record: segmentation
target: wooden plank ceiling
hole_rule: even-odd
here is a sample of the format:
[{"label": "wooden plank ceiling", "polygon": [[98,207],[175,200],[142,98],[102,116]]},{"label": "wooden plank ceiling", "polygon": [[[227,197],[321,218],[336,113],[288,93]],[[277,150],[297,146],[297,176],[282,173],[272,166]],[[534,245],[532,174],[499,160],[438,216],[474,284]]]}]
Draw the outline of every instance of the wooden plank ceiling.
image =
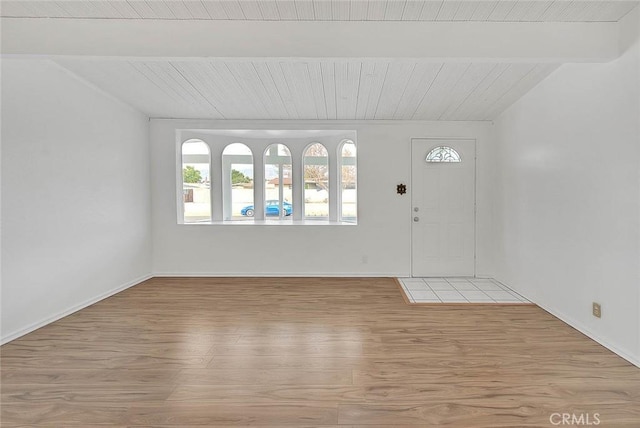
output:
[{"label": "wooden plank ceiling", "polygon": [[559,64],[505,63],[479,63],[364,60],[214,60],[180,61],[58,59],[59,64],[152,117],[232,119],[262,119],[353,120],[357,119],[426,120],[491,120],[555,69]]},{"label": "wooden plank ceiling", "polygon": [[[151,117],[220,119],[391,120],[492,120],[561,64],[532,61],[461,60],[420,59],[390,60],[375,58],[314,59],[292,58],[207,58],[185,59],[159,58],[107,58],[55,57],[55,61],[82,78]],[[26,0],[22,1],[2,1],[2,17],[42,18],[93,18],[141,20],[253,20],[298,21],[315,20],[368,21],[450,21],[521,22],[616,22],[637,5],[638,1],[428,1],[396,0],[381,1],[347,0],[174,1],[152,0],[142,1],[78,0],[42,1]]]},{"label": "wooden plank ceiling", "polygon": [[395,20],[410,21],[483,21],[538,22],[604,22],[617,21],[637,5],[637,1],[542,1],[504,0],[500,1],[406,0],[230,0],[223,1],[203,0],[128,0],[40,0],[19,0],[15,1],[2,1],[1,16],[12,17],[137,19],[224,20],[326,20],[369,21]]}]

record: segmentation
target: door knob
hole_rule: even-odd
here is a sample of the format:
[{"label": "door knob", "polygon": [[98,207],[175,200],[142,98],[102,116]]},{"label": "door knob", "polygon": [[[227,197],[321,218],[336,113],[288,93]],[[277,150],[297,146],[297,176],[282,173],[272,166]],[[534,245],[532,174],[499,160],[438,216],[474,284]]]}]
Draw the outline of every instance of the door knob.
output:
[{"label": "door knob", "polygon": [[418,207],[414,207],[414,212],[418,212],[419,210],[419,208]]},{"label": "door knob", "polygon": [[419,221],[419,217],[414,217],[413,220],[414,222],[418,222]]}]

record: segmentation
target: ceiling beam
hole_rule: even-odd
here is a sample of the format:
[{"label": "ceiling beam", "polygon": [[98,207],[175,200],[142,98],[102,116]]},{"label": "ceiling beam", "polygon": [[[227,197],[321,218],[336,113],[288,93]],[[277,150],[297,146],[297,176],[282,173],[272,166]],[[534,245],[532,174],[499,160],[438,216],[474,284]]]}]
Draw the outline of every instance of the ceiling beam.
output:
[{"label": "ceiling beam", "polygon": [[47,19],[1,18],[2,54],[21,55],[158,58],[275,58],[422,58],[432,60],[535,62],[605,62],[619,56],[619,26],[615,23],[549,23],[465,22],[354,22],[332,21],[328,22],[217,21],[206,21],[71,19]]}]

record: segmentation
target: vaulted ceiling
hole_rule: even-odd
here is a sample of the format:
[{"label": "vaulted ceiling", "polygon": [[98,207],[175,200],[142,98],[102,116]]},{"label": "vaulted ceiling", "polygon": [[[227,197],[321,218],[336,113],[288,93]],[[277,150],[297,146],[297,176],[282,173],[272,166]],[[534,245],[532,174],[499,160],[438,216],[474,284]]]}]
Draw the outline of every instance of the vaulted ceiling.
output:
[{"label": "vaulted ceiling", "polygon": [[637,6],[638,1],[486,1],[338,0],[136,1],[85,0],[37,1],[1,1],[3,21],[3,53],[49,59],[151,117],[219,119],[398,120],[491,120],[565,62],[605,62],[614,58],[619,49],[615,23]]}]

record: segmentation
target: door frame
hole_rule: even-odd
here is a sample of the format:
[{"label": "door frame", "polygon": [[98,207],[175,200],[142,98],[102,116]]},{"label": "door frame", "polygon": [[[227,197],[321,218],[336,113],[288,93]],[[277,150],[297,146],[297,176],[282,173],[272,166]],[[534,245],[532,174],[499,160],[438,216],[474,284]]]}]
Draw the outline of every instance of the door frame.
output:
[{"label": "door frame", "polygon": [[478,226],[477,205],[477,184],[478,180],[477,167],[477,139],[466,137],[445,137],[441,138],[433,137],[411,137],[410,144],[410,159],[409,161],[411,198],[410,203],[410,216],[407,218],[410,223],[410,238],[409,242],[410,248],[410,277],[414,277],[413,261],[414,249],[413,243],[414,233],[413,210],[414,204],[413,191],[414,187],[413,178],[413,156],[414,140],[428,140],[433,142],[434,148],[438,146],[438,142],[442,142],[445,146],[447,141],[468,141],[473,142],[474,150],[474,157],[473,161],[474,169],[473,197],[474,207],[474,218],[473,222],[474,226],[473,247],[473,278],[477,278],[477,254],[478,250],[477,245]]}]

